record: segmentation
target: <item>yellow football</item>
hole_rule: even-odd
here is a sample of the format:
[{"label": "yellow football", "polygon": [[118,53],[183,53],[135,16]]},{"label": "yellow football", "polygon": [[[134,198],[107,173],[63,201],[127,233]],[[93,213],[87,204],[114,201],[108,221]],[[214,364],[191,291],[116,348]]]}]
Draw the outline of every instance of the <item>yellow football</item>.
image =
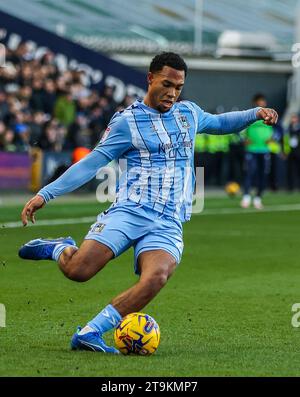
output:
[{"label": "yellow football", "polygon": [[241,190],[240,185],[236,182],[229,182],[225,185],[225,189],[226,193],[230,196],[234,196],[237,195],[240,191]]},{"label": "yellow football", "polygon": [[133,354],[138,355],[151,355],[157,350],[160,340],[160,330],[158,324],[152,317],[147,314],[136,312],[127,315],[121,320],[115,329],[114,336],[115,345],[120,352],[125,355]]}]

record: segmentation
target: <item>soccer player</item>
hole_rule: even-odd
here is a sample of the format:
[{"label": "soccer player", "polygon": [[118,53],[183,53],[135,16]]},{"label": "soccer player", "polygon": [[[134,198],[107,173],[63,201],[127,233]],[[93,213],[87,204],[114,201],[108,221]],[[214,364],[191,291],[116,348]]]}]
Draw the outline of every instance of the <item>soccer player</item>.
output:
[{"label": "soccer player", "polygon": [[123,170],[117,190],[116,200],[108,209],[99,215],[79,248],[71,237],[54,239],[35,239],[22,246],[19,252],[21,258],[34,260],[47,259],[56,261],[65,276],[72,280],[82,282],[88,280],[101,270],[110,260],[119,255],[132,246],[135,258],[134,266],[139,278],[137,283],[111,300],[107,306],[82,328],[78,328],[71,341],[71,349],[84,349],[103,352],[118,353],[116,349],[105,344],[103,334],[115,327],[121,318],[130,313],[139,311],[151,301],[166,283],[180,261],[183,249],[182,230],[182,222],[189,220],[191,215],[194,180],[193,172],[187,171],[193,169],[193,157],[195,133],[223,134],[237,132],[259,119],[271,125],[277,122],[277,114],[273,109],[254,108],[250,110],[213,115],[205,112],[193,102],[187,101],[176,102],[186,81],[187,67],[183,59],[175,53],[167,52],[154,56],[147,75],[148,89],[143,100],[137,100],[123,111],[116,113],[112,118],[101,140],[94,150],[83,159],[69,168],[66,172],[55,181],[41,189],[24,207],[21,217],[24,226],[28,224],[28,219],[35,223],[34,214],[50,200],[74,190],[87,182],[96,175],[97,171],[113,159],[121,159],[128,164]]}]

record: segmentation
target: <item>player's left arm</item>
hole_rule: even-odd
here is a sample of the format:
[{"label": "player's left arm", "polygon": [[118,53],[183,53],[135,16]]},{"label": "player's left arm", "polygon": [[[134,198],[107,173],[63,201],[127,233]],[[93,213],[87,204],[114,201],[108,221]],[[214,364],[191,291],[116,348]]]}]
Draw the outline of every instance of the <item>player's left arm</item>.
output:
[{"label": "player's left arm", "polygon": [[243,111],[237,111],[219,114],[215,115],[205,112],[201,108],[198,114],[198,132],[202,133],[215,134],[228,134],[242,131],[251,124],[258,120],[263,120],[264,124],[271,125],[275,125],[278,119],[278,114],[274,109],[257,107],[255,108]]}]

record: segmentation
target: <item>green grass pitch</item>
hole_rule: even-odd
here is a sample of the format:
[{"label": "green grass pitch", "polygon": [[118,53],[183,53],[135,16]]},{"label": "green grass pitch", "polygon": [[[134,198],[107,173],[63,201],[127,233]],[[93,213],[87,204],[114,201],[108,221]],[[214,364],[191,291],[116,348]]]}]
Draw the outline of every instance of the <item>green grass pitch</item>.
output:
[{"label": "green grass pitch", "polygon": [[[292,305],[300,301],[300,264],[299,255],[300,195],[268,194],[265,200],[267,212],[250,211],[245,213],[238,209],[239,198],[230,199],[224,196],[207,198],[204,213],[193,217],[184,227],[185,248],[182,262],[164,289],[144,310],[156,319],[161,329],[161,343],[156,353],[149,357],[112,356],[88,352],[72,352],[69,348],[70,339],[77,325],[83,325],[116,295],[138,281],[133,272],[133,256],[131,250],[109,263],[105,269],[85,284],[67,280],[58,269],[56,263],[48,261],[33,262],[20,260],[16,254],[21,244],[35,237],[55,237],[72,235],[79,244],[89,228],[89,223],[50,225],[39,225],[39,220],[77,218],[97,215],[104,207],[96,202],[56,201],[37,213],[37,225],[28,227],[0,227],[0,302],[6,306],[6,328],[0,328],[0,376],[237,376],[300,376],[299,328],[292,328]],[[0,226],[18,220],[22,205],[1,205],[0,210]],[[113,344],[112,331],[105,339]]]}]

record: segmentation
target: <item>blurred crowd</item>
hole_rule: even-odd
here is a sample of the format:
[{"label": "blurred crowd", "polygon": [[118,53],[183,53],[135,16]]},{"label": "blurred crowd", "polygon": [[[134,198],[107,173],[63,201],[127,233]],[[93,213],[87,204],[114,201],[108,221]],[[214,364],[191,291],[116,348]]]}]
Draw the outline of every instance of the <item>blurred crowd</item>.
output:
[{"label": "blurred crowd", "polygon": [[[17,152],[26,152],[32,147],[38,147],[51,152],[72,151],[77,148],[91,149],[97,144],[114,112],[130,105],[136,99],[127,95],[122,103],[115,103],[113,96],[113,88],[106,86],[101,92],[87,88],[84,82],[84,72],[72,70],[60,71],[56,63],[54,55],[50,50],[39,58],[33,57],[26,43],[20,43],[15,51],[7,49],[6,58],[6,67],[0,68],[0,151]],[[223,136],[201,134],[196,137],[195,152],[195,166],[205,166],[205,176],[206,184],[223,186],[228,181],[243,182],[245,162],[245,138],[242,134],[238,135],[234,134]],[[285,186],[289,189],[300,188],[300,114],[293,114],[287,129],[283,130],[280,123],[273,129],[272,137],[268,143],[270,158],[269,180],[268,185],[273,191],[278,189],[280,174],[284,171]],[[253,106],[267,106],[266,98],[259,93],[253,100]]]},{"label": "blurred crowd", "polygon": [[127,95],[122,103],[116,103],[113,98],[113,89],[107,86],[100,92],[88,89],[84,84],[84,72],[69,70],[62,72],[57,67],[53,53],[48,51],[39,59],[34,59],[26,43],[21,43],[15,51],[7,49],[6,58],[6,67],[0,68],[0,150],[14,152],[28,151],[30,147],[38,147],[45,150],[59,152],[65,150],[72,150],[77,147],[93,148],[100,138],[109,120],[116,110],[126,107],[135,99]]}]

